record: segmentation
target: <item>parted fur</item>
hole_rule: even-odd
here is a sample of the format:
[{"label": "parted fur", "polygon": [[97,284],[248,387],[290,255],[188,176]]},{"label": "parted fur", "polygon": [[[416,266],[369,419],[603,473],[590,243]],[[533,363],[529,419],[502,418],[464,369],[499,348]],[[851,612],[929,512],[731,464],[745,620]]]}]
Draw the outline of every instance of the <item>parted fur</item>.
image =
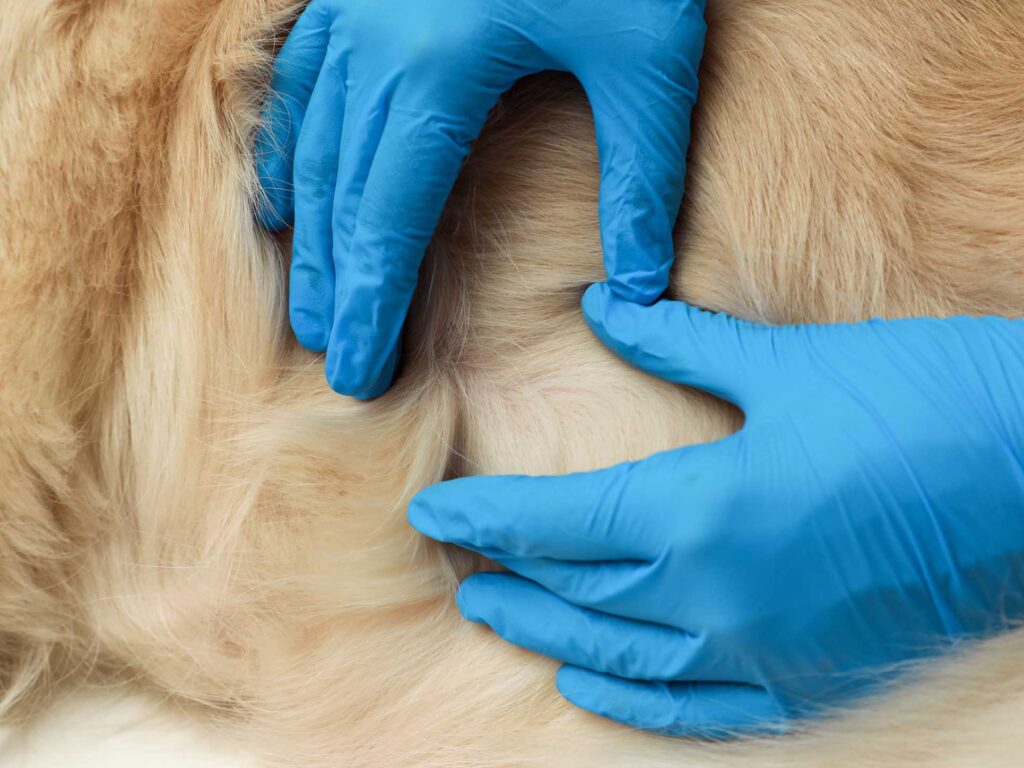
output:
[{"label": "parted fur", "polygon": [[[271,55],[297,11],[284,0],[0,0],[0,694],[9,718],[36,711],[59,686],[90,678],[130,679],[206,709],[274,765],[367,768],[560,766],[1004,766],[1017,764],[1024,745],[1024,635],[1009,634],[923,674],[923,679],[857,711],[785,739],[722,745],[675,742],[629,731],[569,707],[553,689],[554,664],[511,647],[459,617],[450,600],[459,575],[480,564],[421,539],[405,524],[405,504],[415,490],[447,476],[486,472],[554,472],[590,468],[729,433],[741,417],[722,403],[646,377],[615,360],[586,330],[577,307],[583,287],[602,276],[596,212],[597,166],[587,104],[569,77],[539,76],[508,94],[466,167],[424,266],[399,384],[379,401],[358,404],[328,391],[319,359],[297,347],[286,326],[287,241],[259,231],[251,215],[256,194],[251,148]],[[703,306],[769,322],[849,320],[878,315],[1024,312],[1024,5],[1016,0],[714,0],[674,282],[674,293]]]}]

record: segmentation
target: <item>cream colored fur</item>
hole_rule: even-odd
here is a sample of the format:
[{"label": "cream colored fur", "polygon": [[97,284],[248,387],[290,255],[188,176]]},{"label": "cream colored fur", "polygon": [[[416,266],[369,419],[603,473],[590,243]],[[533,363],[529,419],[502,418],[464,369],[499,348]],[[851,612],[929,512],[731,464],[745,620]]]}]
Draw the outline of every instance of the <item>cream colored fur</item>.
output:
[{"label": "cream colored fur", "polygon": [[[250,215],[256,188],[249,154],[270,53],[295,13],[281,0],[0,0],[0,690],[10,718],[33,711],[63,682],[125,677],[206,709],[277,766],[510,768],[514,766],[1010,766],[1024,751],[1024,634],[1008,634],[878,702],[791,738],[726,745],[683,743],[634,733],[571,708],[553,690],[554,664],[503,644],[483,628],[461,622],[450,600],[458,577],[480,563],[420,539],[405,523],[405,504],[414,491],[445,476],[485,472],[556,472],[597,466],[723,435],[740,423],[730,408],[626,368],[590,337],[577,308],[583,287],[602,276],[596,214],[597,169],[587,105],[568,77],[539,77],[510,94],[467,166],[424,268],[400,382],[386,397],[364,405],[328,392],[320,360],[298,348],[286,328],[287,245],[258,230]],[[711,0],[709,41],[674,283],[677,296],[770,323],[960,312],[1024,315],[1024,5],[1016,0]]]}]

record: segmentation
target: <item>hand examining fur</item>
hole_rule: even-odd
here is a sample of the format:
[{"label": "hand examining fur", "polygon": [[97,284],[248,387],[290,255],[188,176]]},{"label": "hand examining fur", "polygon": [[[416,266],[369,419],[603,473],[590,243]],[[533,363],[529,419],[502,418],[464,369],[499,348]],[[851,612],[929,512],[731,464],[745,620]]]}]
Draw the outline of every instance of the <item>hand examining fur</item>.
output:
[{"label": "hand examining fur", "polygon": [[601,166],[600,219],[608,282],[622,298],[650,304],[665,291],[673,255],[672,231],[682,195],[691,116],[705,32],[702,0],[313,0],[294,26],[276,62],[264,126],[257,143],[258,172],[268,205],[259,213],[267,227],[280,228],[295,220],[290,286],[290,320],[299,342],[312,351],[326,351],[326,379],[336,391],[364,398],[378,396],[389,387],[395,371],[402,328],[424,254],[464,158],[498,98],[520,78],[546,69],[572,72],[581,81],[594,111]]},{"label": "hand examining fur", "polygon": [[483,553],[514,573],[480,573],[465,580],[457,597],[462,612],[514,643],[565,662],[556,680],[564,697],[584,708],[637,727],[674,735],[715,737],[783,730],[791,720],[849,701],[895,675],[898,665],[1007,628],[1024,616],[1024,321],[996,318],[909,319],[828,326],[765,327],[666,300],[647,307],[624,302],[604,285],[595,285],[584,295],[584,313],[595,334],[623,359],[656,376],[711,392],[742,407],[747,421],[738,433],[715,443],[683,448],[597,472],[555,477],[472,477],[422,490],[410,506],[409,520],[423,534]]}]

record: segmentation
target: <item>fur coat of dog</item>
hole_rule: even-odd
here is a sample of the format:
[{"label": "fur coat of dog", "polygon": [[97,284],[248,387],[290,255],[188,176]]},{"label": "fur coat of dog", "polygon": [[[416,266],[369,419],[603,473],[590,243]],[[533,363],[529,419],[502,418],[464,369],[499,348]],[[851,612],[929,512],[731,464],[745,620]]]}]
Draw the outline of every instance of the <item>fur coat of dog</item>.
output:
[{"label": "fur coat of dog", "polygon": [[[554,663],[504,644],[484,628],[462,622],[451,598],[459,577],[482,565],[471,556],[422,540],[405,523],[405,505],[415,490],[445,477],[492,472],[555,472],[592,468],[728,434],[741,418],[731,407],[628,369],[589,335],[578,308],[582,288],[602,276],[597,218],[597,163],[587,103],[570,77],[539,75],[507,94],[467,164],[427,258],[410,320],[401,378],[385,397],[363,404],[330,393],[318,358],[300,349],[288,331],[285,301],[289,243],[258,229],[252,214],[257,192],[251,150],[272,54],[298,9],[285,0],[0,0],[0,708],[11,719],[38,711],[56,691],[84,680],[129,680],[202,710],[276,766],[515,768],[734,766],[1013,766],[1024,753],[1024,635],[1013,632],[926,669],[878,700],[785,738],[725,744],[682,742],[637,733],[572,708],[553,689]],[[771,323],[932,314],[1024,314],[1024,4],[1016,0],[713,0],[673,291],[701,306]]]}]

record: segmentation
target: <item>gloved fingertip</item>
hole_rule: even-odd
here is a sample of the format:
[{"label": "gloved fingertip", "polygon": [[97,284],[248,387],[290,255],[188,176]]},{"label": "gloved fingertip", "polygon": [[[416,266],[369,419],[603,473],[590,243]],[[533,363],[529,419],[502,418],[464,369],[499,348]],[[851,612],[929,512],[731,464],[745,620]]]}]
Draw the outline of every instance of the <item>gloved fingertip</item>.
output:
[{"label": "gloved fingertip", "polygon": [[368,401],[376,399],[386,393],[390,386],[391,381],[382,379],[365,386],[358,382],[353,384],[337,383],[333,384],[332,388],[339,394],[351,397],[357,400],[364,401]]},{"label": "gloved fingertip", "polygon": [[[663,184],[642,173],[607,169],[603,178],[600,216],[605,265],[608,285],[622,299],[636,304],[649,305],[661,298],[669,287],[671,269],[676,255],[672,232],[673,214],[666,205],[678,209],[678,201],[668,203],[664,198],[676,198],[675,191],[655,190]],[[658,149],[636,146],[632,139],[620,136],[618,143],[612,140],[604,150],[606,154],[630,153],[661,158]],[[625,190],[644,190],[635,196]],[[604,118],[613,121],[614,117]]]},{"label": "gloved fingertip", "polygon": [[607,283],[592,283],[585,291],[581,300],[582,309],[585,317],[591,325],[603,323],[609,299],[610,289]]},{"label": "gloved fingertip", "polygon": [[555,679],[556,688],[563,697],[572,704],[589,711],[595,711],[593,694],[587,692],[597,679],[599,681],[602,675],[570,664],[565,664],[558,669]]},{"label": "gloved fingertip", "polygon": [[328,342],[328,325],[324,318],[302,309],[297,308],[293,305],[290,311],[290,321],[293,332],[302,347],[314,353],[322,353],[326,351]]},{"label": "gloved fingertip", "polygon": [[462,582],[456,594],[456,603],[463,617],[470,622],[482,624],[489,624],[482,609],[481,592],[486,590],[486,584],[475,576],[471,576]]},{"label": "gloved fingertip", "polygon": [[668,287],[668,272],[672,263],[668,263],[654,272],[644,271],[638,271],[622,274],[618,273],[609,275],[608,286],[620,299],[639,305],[649,305],[654,303],[664,294]]},{"label": "gloved fingertip", "polygon": [[429,502],[430,491],[429,487],[417,494],[410,502],[407,509],[407,521],[413,528],[426,537],[439,541],[445,541],[444,530],[437,517],[434,506]]},{"label": "gloved fingertip", "polygon": [[668,686],[662,683],[644,683],[623,679],[581,668],[568,665],[561,667],[556,677],[556,685],[561,695],[576,706],[603,717],[622,723],[631,727],[667,734],[674,721],[675,708],[667,692]]},{"label": "gloved fingertip", "polygon": [[[328,345],[328,351],[324,369],[329,384],[335,392],[360,400],[371,400],[382,395],[391,388],[401,355],[401,339],[400,335],[385,351],[375,345],[380,342],[374,339],[374,347],[366,343],[360,346],[342,333],[346,320],[340,315],[335,317],[331,340]],[[383,362],[378,362],[383,356]]]},{"label": "gloved fingertip", "polygon": [[452,543],[464,546],[470,544],[473,537],[473,529],[464,510],[469,506],[473,506],[474,497],[466,491],[466,483],[477,478],[464,478],[438,483],[421,490],[411,499],[407,512],[407,520],[414,528],[427,537],[446,543]]},{"label": "gloved fingertip", "polygon": [[583,296],[582,305],[584,316],[590,327],[599,338],[614,349],[619,349],[618,338],[629,330],[636,324],[631,321],[646,308],[620,297],[607,283],[596,283],[589,287]]},{"label": "gloved fingertip", "polygon": [[359,400],[370,400],[382,396],[391,386],[397,366],[398,356],[397,348],[391,351],[383,366],[379,367],[363,362],[366,355],[352,353],[345,342],[328,346],[328,352],[325,368],[325,374],[330,387],[339,394],[352,397]]}]

